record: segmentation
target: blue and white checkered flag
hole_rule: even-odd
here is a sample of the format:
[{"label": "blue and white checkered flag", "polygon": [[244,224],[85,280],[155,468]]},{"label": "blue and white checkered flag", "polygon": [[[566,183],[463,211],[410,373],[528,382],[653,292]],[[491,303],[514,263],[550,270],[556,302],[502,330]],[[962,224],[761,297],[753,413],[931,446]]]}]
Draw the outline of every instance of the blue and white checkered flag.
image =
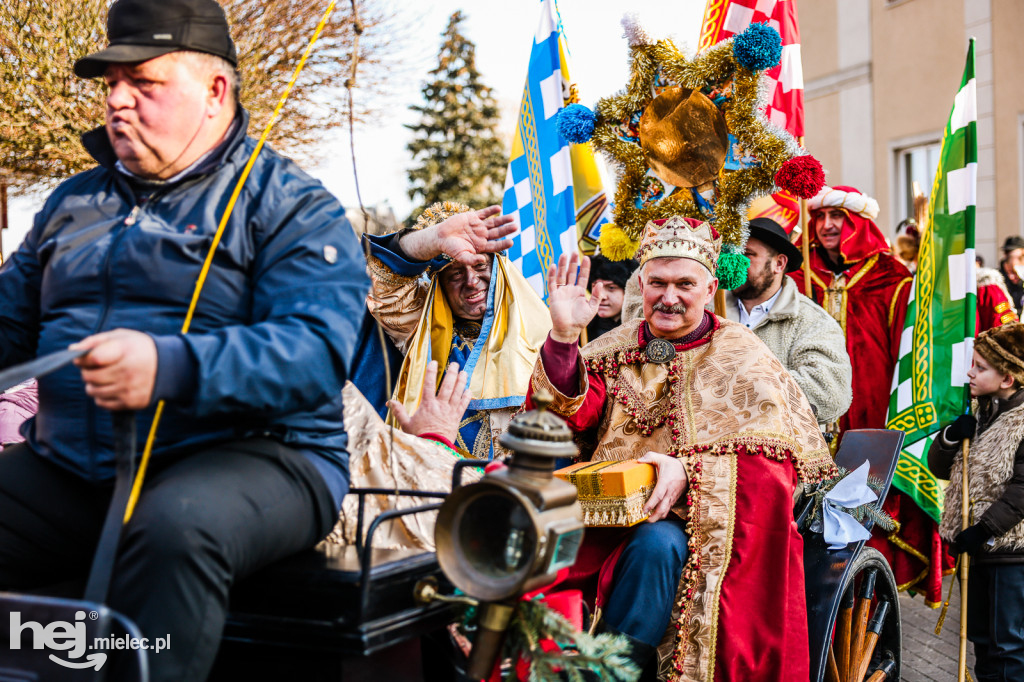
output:
[{"label": "blue and white checkered flag", "polygon": [[569,85],[560,51],[561,27],[554,0],[542,0],[541,18],[535,36],[514,139],[503,199],[503,213],[515,215],[520,230],[506,255],[546,301],[546,271],[564,253],[577,251],[577,230],[570,145],[556,131],[557,114],[569,96]]}]

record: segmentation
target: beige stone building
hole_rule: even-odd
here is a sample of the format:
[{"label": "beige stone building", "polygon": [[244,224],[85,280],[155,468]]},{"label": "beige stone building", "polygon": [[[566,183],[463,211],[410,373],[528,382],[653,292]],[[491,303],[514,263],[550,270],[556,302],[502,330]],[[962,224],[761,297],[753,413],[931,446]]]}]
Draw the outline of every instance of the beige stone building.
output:
[{"label": "beige stone building", "polygon": [[798,3],[805,91],[806,146],[824,164],[829,184],[853,185],[877,198],[881,207],[878,224],[891,235],[900,220],[912,215],[911,185],[915,180],[930,194],[944,128],[962,77],[969,37],[975,37],[978,121],[977,251],[991,267],[996,264],[1000,245],[1007,236],[1024,233],[1024,37],[1024,0],[804,0]]}]

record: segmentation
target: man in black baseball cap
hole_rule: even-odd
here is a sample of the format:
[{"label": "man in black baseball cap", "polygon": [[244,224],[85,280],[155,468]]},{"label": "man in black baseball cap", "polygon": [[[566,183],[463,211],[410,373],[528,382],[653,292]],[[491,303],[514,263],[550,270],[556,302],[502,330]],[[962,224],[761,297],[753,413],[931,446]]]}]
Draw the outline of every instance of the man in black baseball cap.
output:
[{"label": "man in black baseball cap", "polygon": [[98,137],[106,135],[121,169],[142,180],[165,181],[180,174],[225,139],[230,128],[240,126],[241,116],[238,109],[239,80],[236,54],[223,8],[213,0],[115,0],[108,13],[108,47],[75,63],[74,69],[80,77],[103,77],[108,87],[105,113],[106,125],[82,137],[87,148],[101,146]]},{"label": "man in black baseball cap", "polygon": [[726,317],[747,326],[762,340],[790,372],[809,400],[821,423],[830,423],[847,411],[852,399],[852,369],[841,328],[821,307],[799,292],[795,281],[785,274],[798,270],[802,263],[802,255],[779,224],[769,218],[755,218],[749,222],[749,237],[744,253],[751,260],[746,283],[732,292],[726,292]]},{"label": "man in black baseball cap", "polygon": [[110,7],[107,24],[108,47],[100,51],[78,60],[74,67],[75,75],[84,78],[102,77],[109,64],[118,64],[142,62],[174,51],[185,50],[207,53],[223,58],[233,66],[237,66],[237,57],[225,14],[221,6],[213,0],[116,0]]},{"label": "man in black baseball cap", "polygon": [[[247,136],[248,116],[237,100],[236,57],[224,13],[214,0],[116,0],[108,12],[109,47],[76,63],[75,72],[82,77],[102,76],[107,86],[105,125],[82,135],[82,143],[98,165],[64,181],[46,200],[25,240],[0,269],[0,370],[69,348],[85,352],[72,365],[38,378],[39,412],[21,430],[27,439],[0,452],[0,591],[29,591],[85,576],[100,538],[116,471],[112,411],[136,411],[142,441],[155,416],[162,414],[144,484],[117,545],[107,604],[133,621],[148,640],[172,642],[164,651],[147,651],[151,682],[198,682],[208,678],[222,634],[232,584],[269,563],[313,546],[332,530],[349,484],[342,390],[351,368],[369,286],[363,254],[339,201],[298,166],[266,146],[254,157],[257,141]],[[201,271],[206,277],[186,335],[180,332]],[[230,212],[225,208],[247,163],[252,173]],[[202,265],[216,234],[220,239],[209,271]]]}]

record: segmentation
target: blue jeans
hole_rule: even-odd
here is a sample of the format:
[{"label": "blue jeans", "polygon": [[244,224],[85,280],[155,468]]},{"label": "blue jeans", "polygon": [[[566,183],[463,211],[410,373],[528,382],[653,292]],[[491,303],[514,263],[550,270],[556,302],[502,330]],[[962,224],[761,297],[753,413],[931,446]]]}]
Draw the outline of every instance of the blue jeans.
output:
[{"label": "blue jeans", "polygon": [[615,567],[611,592],[605,611],[605,622],[610,629],[655,647],[660,642],[668,626],[677,589],[688,552],[688,541],[683,521],[674,516],[652,523],[642,523],[635,528]]}]

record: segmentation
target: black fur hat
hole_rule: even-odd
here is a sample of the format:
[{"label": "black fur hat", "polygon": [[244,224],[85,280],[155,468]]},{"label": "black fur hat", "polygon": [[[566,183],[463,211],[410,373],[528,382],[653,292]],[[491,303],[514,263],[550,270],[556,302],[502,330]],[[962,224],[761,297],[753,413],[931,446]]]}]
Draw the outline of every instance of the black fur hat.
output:
[{"label": "black fur hat", "polygon": [[618,261],[613,261],[602,255],[591,256],[591,263],[590,284],[599,279],[610,281],[624,289],[630,277],[640,265],[635,259],[629,259]]}]

